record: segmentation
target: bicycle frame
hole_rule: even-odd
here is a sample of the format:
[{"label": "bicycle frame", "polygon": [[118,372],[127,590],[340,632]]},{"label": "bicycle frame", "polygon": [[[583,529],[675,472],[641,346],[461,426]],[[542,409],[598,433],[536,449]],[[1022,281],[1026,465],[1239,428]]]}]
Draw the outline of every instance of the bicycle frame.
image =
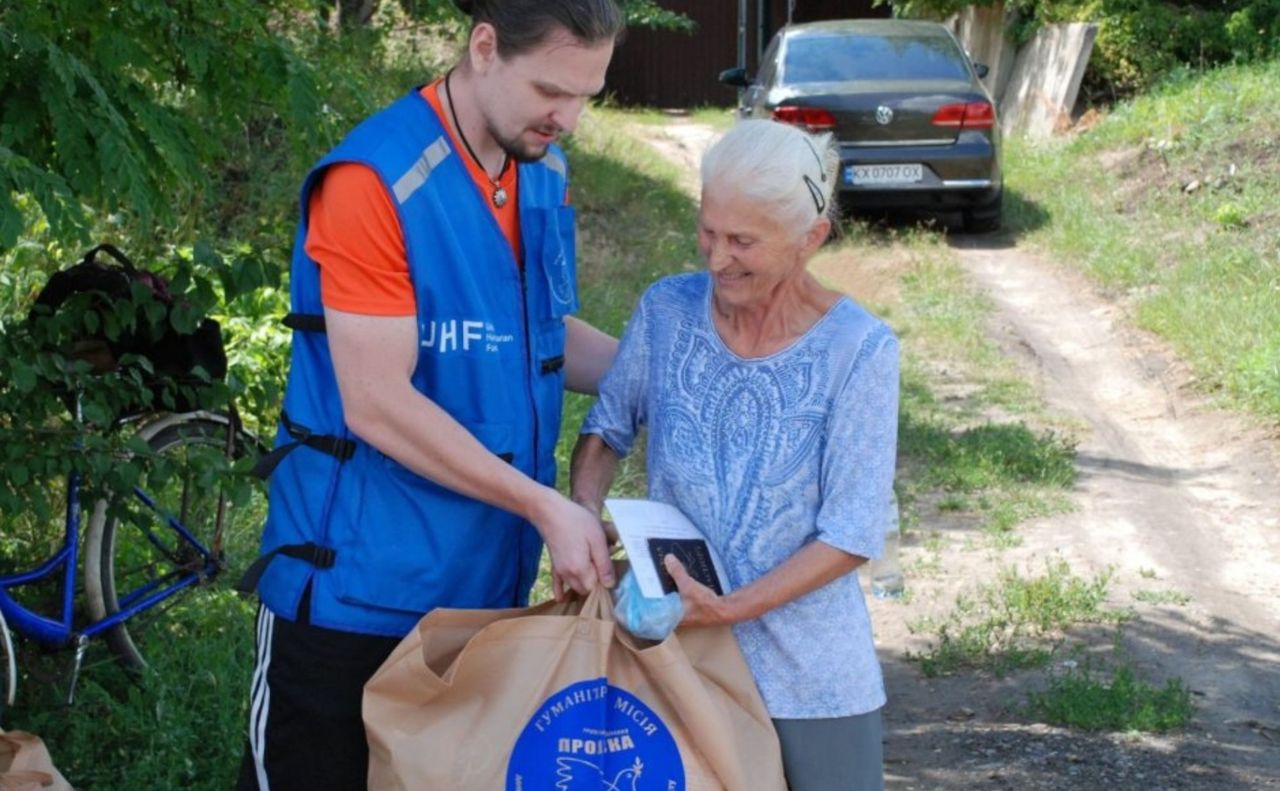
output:
[{"label": "bicycle frame", "polygon": [[[16,633],[52,647],[60,647],[90,639],[183,590],[217,573],[220,567],[217,559],[188,529],[172,516],[162,512],[141,487],[134,487],[133,495],[165,522],[166,526],[199,553],[204,562],[200,569],[177,574],[172,580],[158,580],[142,586],[122,597],[120,611],[86,625],[77,631],[73,622],[73,608],[75,593],[75,575],[78,568],[78,542],[80,519],[79,474],[73,472],[68,478],[66,517],[64,521],[64,536],[61,548],[38,567],[24,572],[0,576],[0,611]],[[51,577],[61,569],[63,573],[61,610],[58,620],[36,613],[13,599],[8,590]],[[154,530],[145,528],[147,537],[154,545],[161,546]]]}]

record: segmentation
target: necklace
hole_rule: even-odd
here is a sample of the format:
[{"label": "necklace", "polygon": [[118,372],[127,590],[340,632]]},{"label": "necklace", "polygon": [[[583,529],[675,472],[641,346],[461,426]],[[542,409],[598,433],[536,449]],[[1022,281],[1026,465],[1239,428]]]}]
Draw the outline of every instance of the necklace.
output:
[{"label": "necklace", "polygon": [[469,143],[458,120],[454,102],[451,94],[450,83],[451,69],[446,75],[444,81],[445,92],[454,126],[457,131],[458,135],[471,159],[479,168],[493,189],[491,199],[495,207],[501,208],[508,202],[508,194],[500,182],[510,163],[510,157],[505,152],[501,168],[497,178],[490,177]]}]

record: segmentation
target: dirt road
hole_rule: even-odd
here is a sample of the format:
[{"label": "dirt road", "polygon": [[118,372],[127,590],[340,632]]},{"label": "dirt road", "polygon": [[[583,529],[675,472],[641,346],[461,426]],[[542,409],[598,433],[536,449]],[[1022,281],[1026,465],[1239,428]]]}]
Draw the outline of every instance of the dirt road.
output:
[{"label": "dirt road", "polygon": [[[1132,328],[1122,307],[1098,295],[1081,276],[1007,240],[956,236],[950,242],[963,268],[997,308],[989,330],[999,344],[1023,364],[1052,410],[1082,425],[1072,512],[1019,525],[1022,545],[999,553],[976,550],[949,552],[941,574],[916,582],[916,594],[907,602],[871,602],[890,701],[885,710],[887,784],[896,789],[1280,789],[1280,442],[1243,419],[1216,409],[1191,393],[1191,375],[1159,341]],[[1044,681],[1043,671],[998,678],[973,672],[929,681],[906,655],[925,646],[907,625],[953,600],[956,592],[1005,566],[1062,556],[1080,576],[1113,568],[1112,599],[1138,611],[1124,627],[1124,655],[1152,680],[1181,677],[1191,689],[1197,710],[1191,727],[1172,735],[1090,734],[1033,723],[1020,709],[1026,690]],[[687,188],[696,188],[696,164],[713,131],[695,124],[679,121],[644,135],[662,153],[688,168]],[[826,256],[821,276],[851,293],[865,292],[864,277],[878,262]],[[1130,593],[1155,586],[1178,593],[1177,602],[1136,604]]]},{"label": "dirt road", "polygon": [[[1280,787],[1280,467],[1277,443],[1242,419],[1214,409],[1189,393],[1190,373],[1156,340],[1132,329],[1121,308],[1097,296],[1082,277],[1015,246],[970,238],[951,240],[961,264],[997,308],[990,330],[1006,351],[1020,359],[1053,410],[1082,423],[1073,512],[1020,525],[1023,544],[995,558],[967,558],[955,564],[957,573],[937,583],[935,595],[1005,565],[1053,556],[1065,557],[1078,575],[1114,570],[1111,600],[1139,611],[1124,627],[1124,654],[1150,679],[1182,678],[1191,689],[1198,710],[1190,728],[1174,736],[1091,735],[1029,723],[1016,709],[1026,686],[1040,682],[1043,674],[1027,673],[1002,680],[973,675],[926,682],[902,654],[911,644],[901,609],[876,602],[877,632],[890,680],[888,760],[894,788],[1142,788],[1233,789]],[[1185,602],[1143,606],[1130,593],[1154,587],[1185,596]]]}]

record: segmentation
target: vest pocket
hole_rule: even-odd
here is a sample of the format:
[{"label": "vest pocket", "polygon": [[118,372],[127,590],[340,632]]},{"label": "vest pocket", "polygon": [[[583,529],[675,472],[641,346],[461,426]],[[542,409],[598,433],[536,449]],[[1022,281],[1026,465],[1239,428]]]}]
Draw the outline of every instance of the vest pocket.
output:
[{"label": "vest pocket", "polygon": [[529,260],[536,261],[541,272],[542,281],[540,285],[537,305],[540,314],[539,319],[545,322],[559,320],[578,311],[579,305],[576,281],[576,211],[571,205],[536,211],[542,216],[541,233],[530,234],[531,240],[538,246]]}]

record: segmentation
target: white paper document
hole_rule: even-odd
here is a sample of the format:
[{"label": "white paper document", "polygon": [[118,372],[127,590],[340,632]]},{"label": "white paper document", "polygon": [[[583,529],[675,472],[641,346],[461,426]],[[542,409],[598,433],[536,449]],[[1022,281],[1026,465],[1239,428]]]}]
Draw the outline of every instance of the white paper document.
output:
[{"label": "white paper document", "polygon": [[661,561],[665,554],[674,554],[696,580],[725,595],[731,590],[723,566],[714,549],[699,530],[681,511],[670,505],[649,500],[609,498],[605,504],[619,535],[643,596],[658,599],[675,588]]}]

